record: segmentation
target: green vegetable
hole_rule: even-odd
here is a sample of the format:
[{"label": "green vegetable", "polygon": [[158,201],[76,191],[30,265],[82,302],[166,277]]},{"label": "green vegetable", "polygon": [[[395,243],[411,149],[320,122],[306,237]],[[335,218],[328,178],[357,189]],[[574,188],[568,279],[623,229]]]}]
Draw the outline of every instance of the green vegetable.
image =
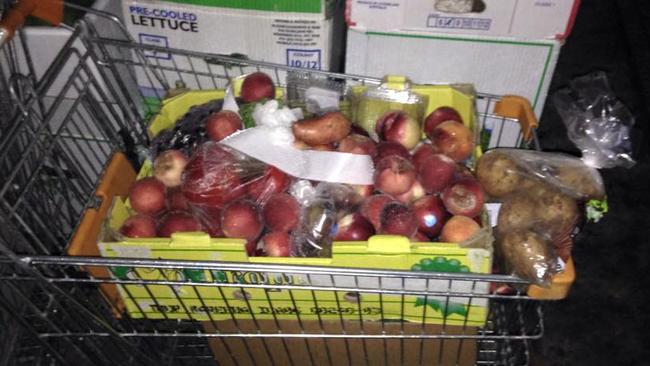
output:
[{"label": "green vegetable", "polygon": [[606,199],[598,200],[592,199],[587,202],[586,207],[586,212],[587,220],[591,222],[597,223],[608,211],[608,204]]}]

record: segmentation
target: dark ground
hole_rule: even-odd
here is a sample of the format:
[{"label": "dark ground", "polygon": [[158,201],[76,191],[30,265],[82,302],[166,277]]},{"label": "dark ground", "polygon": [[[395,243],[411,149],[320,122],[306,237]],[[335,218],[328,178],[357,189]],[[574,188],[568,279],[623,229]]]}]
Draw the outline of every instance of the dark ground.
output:
[{"label": "dark ground", "polygon": [[[650,312],[644,297],[650,284],[648,274],[650,255],[650,166],[648,156],[648,108],[650,104],[650,4],[645,0],[583,0],[573,32],[562,50],[549,95],[566,84],[571,78],[598,70],[606,71],[616,95],[632,110],[636,118],[634,136],[637,164],[633,169],[606,169],[601,171],[606,183],[610,212],[600,223],[586,225],[577,239],[573,252],[577,274],[577,278],[567,299],[550,303],[545,308],[545,337],[534,345],[533,365],[650,365],[650,349],[646,345],[647,326],[650,322]],[[540,124],[539,135],[544,150],[578,153],[566,136],[566,132],[553,106],[547,102]]]}]

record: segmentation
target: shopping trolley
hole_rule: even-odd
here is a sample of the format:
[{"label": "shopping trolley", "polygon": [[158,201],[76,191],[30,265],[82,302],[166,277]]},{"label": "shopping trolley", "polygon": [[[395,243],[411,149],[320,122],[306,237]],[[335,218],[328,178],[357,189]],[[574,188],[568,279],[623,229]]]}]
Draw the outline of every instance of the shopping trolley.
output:
[{"label": "shopping trolley", "polygon": [[[149,144],[148,122],[159,110],[164,97],[184,90],[223,89],[237,76],[260,70],[273,77],[276,84],[283,87],[291,72],[306,72],[340,82],[347,87],[380,84],[379,79],[313,70],[298,70],[282,65],[212,54],[134,43],[118,17],[88,8],[88,15],[70,27],[70,39],[41,79],[32,78],[27,93],[12,93],[12,102],[20,107],[12,113],[0,138],[0,279],[3,292],[0,309],[12,323],[3,334],[14,334],[13,347],[0,356],[0,362],[38,364],[192,364],[278,365],[293,364],[458,364],[515,365],[528,363],[530,342],[544,336],[542,302],[526,293],[527,282],[512,276],[483,274],[419,272],[312,266],[130,258],[101,258],[96,247],[96,235],[108,205],[100,187],[110,186],[118,194],[128,188],[115,181],[108,184],[105,177],[134,175]],[[240,318],[226,305],[227,320],[217,319],[193,320],[187,308],[174,309],[188,317],[155,319],[131,317],[110,295],[110,288],[121,288],[120,296],[128,298],[134,285],[145,291],[161,286],[179,298],[179,288],[192,289],[200,302],[203,289],[217,292],[238,291],[245,301],[247,290],[282,290],[290,295],[327,291],[338,301],[347,301],[342,308],[356,314],[354,320],[335,309],[333,318],[303,319],[299,313],[281,317],[272,312],[270,319]],[[389,320],[366,321],[361,307],[364,294],[377,294],[380,298],[418,296],[440,299],[446,304],[455,297],[489,303],[486,322],[477,328],[466,323],[451,325],[444,319],[438,324]],[[520,97],[477,94],[478,123],[487,145],[536,148],[535,120],[529,104]],[[167,273],[187,273],[193,271],[242,271],[262,276],[287,272],[309,280],[285,284],[206,282],[185,277],[170,277]],[[159,273],[164,279],[151,280],[136,276],[115,276],[123,268],[137,268]],[[516,290],[508,295],[472,290],[507,283]],[[110,175],[117,151],[128,168]],[[469,283],[469,292],[457,293],[452,287],[454,280]],[[12,71],[2,75],[7,81],[25,74],[12,63]],[[311,275],[329,278],[327,286],[309,281]],[[429,290],[429,282],[448,283],[443,289]],[[251,314],[249,302],[238,311]],[[319,309],[318,298],[312,297],[310,305]],[[83,244],[71,254],[71,242]],[[573,270],[569,264],[566,277],[570,283]],[[273,309],[273,295],[267,295],[266,302]],[[398,286],[384,287],[381,281],[390,281]],[[56,97],[46,97],[56,87]],[[414,282],[426,284],[414,289]],[[154,307],[158,298],[150,296]],[[421,317],[426,318],[427,305]]]}]

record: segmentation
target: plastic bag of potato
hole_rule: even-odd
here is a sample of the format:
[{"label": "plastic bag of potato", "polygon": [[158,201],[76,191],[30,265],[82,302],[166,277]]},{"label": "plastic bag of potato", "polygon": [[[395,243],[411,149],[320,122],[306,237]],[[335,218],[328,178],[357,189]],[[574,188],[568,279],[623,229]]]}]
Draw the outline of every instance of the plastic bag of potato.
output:
[{"label": "plastic bag of potato", "polygon": [[498,216],[496,234],[496,254],[503,262],[504,268],[509,272],[541,286],[548,286],[557,269],[558,257],[565,261],[571,256],[572,237],[576,227],[582,218],[582,210],[588,202],[602,202],[605,198],[604,186],[600,174],[597,170],[586,165],[578,158],[562,154],[515,149],[494,149],[485,153],[479,160],[477,164],[476,174],[483,188],[491,199],[502,203]]}]

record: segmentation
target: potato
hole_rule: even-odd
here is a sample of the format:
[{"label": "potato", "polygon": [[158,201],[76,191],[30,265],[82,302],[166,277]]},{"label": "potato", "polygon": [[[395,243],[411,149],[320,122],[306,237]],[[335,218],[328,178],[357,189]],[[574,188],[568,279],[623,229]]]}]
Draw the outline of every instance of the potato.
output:
[{"label": "potato", "polygon": [[497,221],[498,228],[502,232],[506,232],[521,229],[527,229],[534,226],[538,221],[536,214],[536,208],[539,204],[535,197],[522,193],[521,193],[508,197],[503,203],[500,209]]},{"label": "potato", "polygon": [[518,189],[522,178],[519,169],[513,160],[506,155],[496,151],[486,152],[479,160],[476,169],[476,175],[484,190],[491,196],[497,198],[503,197]]},{"label": "potato", "polygon": [[583,199],[603,199],[605,195],[602,179],[596,170],[586,166],[578,166],[572,165],[570,166],[561,166],[557,168],[556,177],[561,183],[574,192]]},{"label": "potato", "polygon": [[549,283],[552,275],[556,272],[557,259],[553,252],[552,246],[549,242],[547,238],[533,231],[527,230],[514,230],[503,234],[497,242],[497,248],[505,263],[507,269],[514,274],[522,278],[540,285],[545,285]]},{"label": "potato", "polygon": [[539,228],[546,230],[554,238],[558,237],[572,231],[577,221],[579,214],[578,205],[574,199],[552,188],[540,186],[539,188],[530,192],[539,202],[536,208],[535,213],[539,221]]},{"label": "potato", "polygon": [[328,145],[341,140],[351,133],[351,123],[343,113],[339,112],[330,112],[321,116],[302,120],[295,123],[292,127],[293,133],[296,139],[302,141],[311,146]]}]

